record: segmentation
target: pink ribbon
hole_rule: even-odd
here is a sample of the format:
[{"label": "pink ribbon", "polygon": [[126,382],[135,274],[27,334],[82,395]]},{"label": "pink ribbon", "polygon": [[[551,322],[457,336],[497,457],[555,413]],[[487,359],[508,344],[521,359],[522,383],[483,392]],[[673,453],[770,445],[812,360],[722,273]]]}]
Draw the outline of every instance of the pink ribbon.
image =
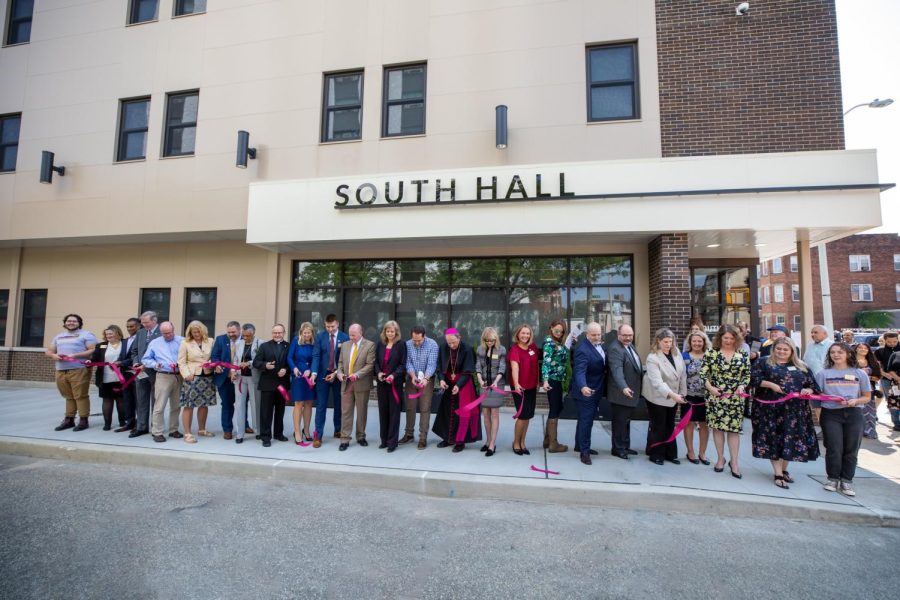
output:
[{"label": "pink ribbon", "polygon": [[420,397],[421,397],[424,392],[425,384],[421,385],[422,386],[413,384],[415,385],[413,386],[420,390],[419,392],[407,395],[408,399],[416,399]]},{"label": "pink ribbon", "polygon": [[220,367],[230,369],[239,370],[242,368],[241,366],[222,361],[216,361],[214,362],[207,362],[202,364],[201,367],[206,369]]},{"label": "pink ribbon", "polygon": [[[477,437],[480,424],[477,416],[473,419],[471,415],[471,408],[463,411],[458,408],[455,412],[459,418],[456,433],[456,444],[463,444],[468,430],[472,437]],[[473,405],[477,406],[477,402],[467,402],[470,398],[474,397],[474,388],[469,381],[467,384],[462,386],[458,392],[459,401],[461,406],[469,406]],[[461,374],[457,374],[451,377],[451,384],[456,385]],[[467,401],[465,405],[461,404],[465,401]]]},{"label": "pink ribbon", "polygon": [[277,387],[277,390],[281,395],[286,403],[291,403],[289,394],[282,384]]},{"label": "pink ribbon", "polygon": [[551,470],[541,469],[533,465],[531,465],[531,470],[537,472],[554,475],[559,475],[560,473],[561,472]]},{"label": "pink ribbon", "polygon": [[701,406],[705,404],[705,402],[699,403],[692,403],[688,402],[689,406],[687,411],[682,416],[679,422],[675,427],[672,434],[666,440],[652,444],[648,447],[652,449],[657,446],[668,444],[676,440],[679,435],[687,426],[690,423],[694,406]]}]

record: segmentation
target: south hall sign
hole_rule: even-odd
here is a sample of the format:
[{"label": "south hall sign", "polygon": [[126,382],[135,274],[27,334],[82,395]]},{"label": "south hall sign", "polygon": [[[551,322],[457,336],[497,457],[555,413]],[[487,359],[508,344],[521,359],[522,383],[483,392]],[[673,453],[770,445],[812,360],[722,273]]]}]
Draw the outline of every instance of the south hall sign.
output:
[{"label": "south hall sign", "polygon": [[336,200],[334,204],[335,209],[407,204],[416,205],[446,203],[496,202],[518,200],[546,200],[575,198],[576,194],[566,188],[566,173],[560,172],[546,178],[540,173],[523,177],[517,174],[506,177],[490,176],[479,176],[460,180],[456,177],[441,176],[428,178],[386,180],[382,183],[363,182],[357,185],[342,183],[335,188]]}]

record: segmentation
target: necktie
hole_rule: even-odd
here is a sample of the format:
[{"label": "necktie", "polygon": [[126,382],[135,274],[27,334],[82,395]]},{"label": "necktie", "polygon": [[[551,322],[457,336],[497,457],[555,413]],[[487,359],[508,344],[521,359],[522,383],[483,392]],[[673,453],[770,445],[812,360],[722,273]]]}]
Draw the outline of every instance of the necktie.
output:
[{"label": "necktie", "polygon": [[635,363],[637,365],[641,364],[640,363],[632,346],[628,345],[628,349],[632,359]]},{"label": "necktie", "polygon": [[357,353],[357,346],[358,345],[354,344],[351,354],[349,366],[350,373],[351,375],[354,371],[355,362]]},{"label": "necktie", "polygon": [[230,349],[231,363],[234,364],[235,360],[235,342],[231,341],[230,345]]},{"label": "necktie", "polygon": [[330,334],[330,339],[329,353],[328,362],[328,370],[333,372],[335,365],[335,338],[334,334]]}]

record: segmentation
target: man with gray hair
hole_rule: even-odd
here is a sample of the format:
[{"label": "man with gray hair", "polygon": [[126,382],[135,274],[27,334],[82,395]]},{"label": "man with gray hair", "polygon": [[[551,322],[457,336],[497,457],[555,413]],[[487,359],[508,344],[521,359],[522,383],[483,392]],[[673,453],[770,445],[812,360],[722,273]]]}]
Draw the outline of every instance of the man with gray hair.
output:
[{"label": "man with gray hair", "polygon": [[[230,380],[229,373],[230,369],[217,366],[214,371],[213,382],[217,389],[221,400],[221,422],[224,440],[232,440],[232,423],[235,401],[234,386]],[[230,364],[236,364],[236,345],[238,340],[241,324],[236,321],[229,321],[226,326],[226,333],[216,337],[211,351],[210,362],[222,362]]]},{"label": "man with gray hair", "polygon": [[[135,381],[135,427],[128,437],[136,437],[150,433],[150,416],[154,395],[154,387],[156,372],[152,369],[143,366]],[[153,311],[146,311],[140,315],[141,330],[136,333],[135,340],[131,345],[130,354],[132,364],[134,368],[142,366],[142,361],[150,342],[160,336],[157,314]]]},{"label": "man with gray hair", "polygon": [[617,331],[617,339],[611,342],[606,353],[609,371],[607,398],[611,406],[612,414],[611,422],[612,428],[612,455],[625,459],[638,453],[630,447],[630,428],[631,416],[641,397],[644,368],[640,358],[633,347],[634,333],[632,327],[622,324]]},{"label": "man with gray hair", "polygon": [[809,368],[813,376],[824,368],[824,362],[829,348],[832,344],[831,337],[827,329],[822,325],[816,324],[811,328],[810,333],[811,340],[803,356],[803,361]]},{"label": "man with gray hair", "polygon": [[[251,434],[255,431],[247,426],[248,404],[250,404],[253,417],[253,426],[257,432],[261,430],[260,409],[260,393],[258,389],[260,370],[252,366],[261,342],[256,336],[255,325],[247,323],[242,326],[242,334],[235,347],[235,354],[238,362],[233,363],[241,366],[241,370],[230,370],[230,378],[234,387],[235,407],[233,419],[233,430],[236,444],[243,443],[244,433]],[[258,440],[261,434],[257,434]]]}]

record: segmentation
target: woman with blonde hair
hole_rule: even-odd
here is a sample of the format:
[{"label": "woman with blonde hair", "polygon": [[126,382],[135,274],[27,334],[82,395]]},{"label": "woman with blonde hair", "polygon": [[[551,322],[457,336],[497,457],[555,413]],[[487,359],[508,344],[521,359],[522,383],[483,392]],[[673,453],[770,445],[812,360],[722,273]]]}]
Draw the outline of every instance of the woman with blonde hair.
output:
[{"label": "woman with blonde hair", "polygon": [[401,342],[400,326],[396,321],[390,320],[385,323],[381,330],[375,353],[375,371],[377,382],[377,394],[381,443],[379,448],[391,453],[395,451],[398,445],[400,415],[404,408],[403,391],[406,369],[406,344]]},{"label": "woman with blonde hair", "polygon": [[[476,375],[483,394],[486,387],[502,388],[504,386],[507,366],[506,361],[507,352],[505,347],[501,344],[496,329],[492,327],[486,327],[482,332],[481,341],[476,350]],[[500,408],[503,403],[503,396],[494,389],[490,389],[481,404],[487,440],[485,445],[481,449],[488,458],[496,452],[496,442],[500,424]]]},{"label": "woman with blonde hair", "polygon": [[[687,349],[682,355],[686,373],[686,404],[681,404],[681,419],[685,418],[688,409],[691,408],[691,417],[684,429],[684,437],[687,453],[687,460],[693,464],[703,464],[708,466],[710,463],[706,457],[706,453],[709,437],[709,429],[706,422],[706,405],[704,397],[704,384],[700,377],[700,371],[704,355],[710,347],[710,341],[704,332],[695,332],[688,335],[686,341]],[[695,454],[694,449],[694,430],[699,429],[699,453]]]},{"label": "woman with blonde hair", "polygon": [[517,393],[513,395],[519,417],[516,421],[513,448],[514,453],[518,455],[531,455],[525,445],[525,440],[530,419],[534,416],[540,371],[539,364],[539,350],[533,340],[533,330],[528,324],[521,324],[514,330],[513,341],[507,355],[509,364],[510,382],[512,389]]},{"label": "woman with blonde hair", "polygon": [[292,339],[288,349],[287,362],[292,375],[291,382],[291,398],[293,405],[293,411],[294,441],[299,446],[301,442],[301,435],[303,441],[309,442],[313,441],[309,434],[310,421],[312,413],[312,404],[315,397],[314,389],[308,383],[311,373],[314,348],[315,331],[312,324],[307,321],[300,325],[297,336]]},{"label": "woman with blonde hair", "polygon": [[642,392],[647,401],[649,420],[647,443],[647,451],[650,461],[658,465],[663,465],[665,460],[680,465],[677,456],[677,441],[667,442],[674,430],[677,404],[686,404],[686,375],[685,366],[680,353],[676,350],[674,333],[666,327],[656,330],[650,353],[645,361],[646,369],[642,386]]},{"label": "woman with blonde hair", "polygon": [[202,322],[195,320],[188,324],[185,335],[178,352],[177,365],[184,382],[181,389],[180,404],[182,408],[182,422],[184,430],[184,442],[189,443],[196,443],[196,438],[191,434],[193,409],[197,407],[198,435],[204,437],[214,437],[213,433],[206,430],[206,424],[209,406],[216,405],[216,391],[212,377],[212,369],[202,367],[202,365],[209,362],[213,344],[209,337],[207,328]]}]

